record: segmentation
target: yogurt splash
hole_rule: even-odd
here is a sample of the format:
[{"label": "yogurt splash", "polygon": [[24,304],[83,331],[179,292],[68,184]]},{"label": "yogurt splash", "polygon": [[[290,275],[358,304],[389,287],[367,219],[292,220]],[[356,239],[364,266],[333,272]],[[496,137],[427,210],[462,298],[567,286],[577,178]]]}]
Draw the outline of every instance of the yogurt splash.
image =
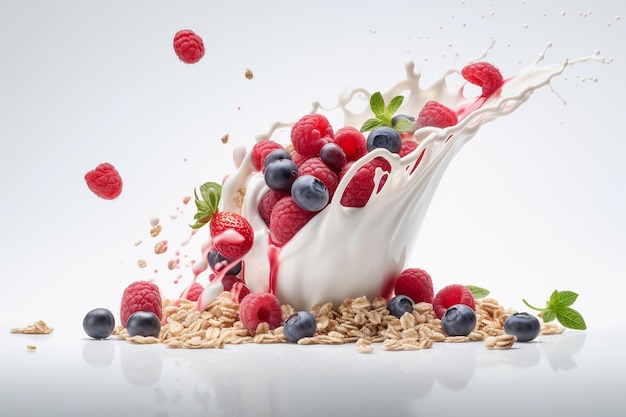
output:
[{"label": "yogurt splash", "polygon": [[[461,73],[460,69],[449,69],[428,88],[419,87],[420,74],[410,62],[406,67],[406,78],[382,94],[386,102],[397,95],[404,95],[404,102],[398,113],[417,115],[427,101],[435,100],[453,109],[459,118],[458,124],[444,129],[425,127],[417,130],[413,136],[419,144],[414,151],[402,158],[383,149],[377,149],[358,160],[341,180],[330,204],[315,216],[284,246],[277,248],[269,242],[269,231],[258,210],[261,198],[269,190],[262,174],[252,167],[250,152],[236,158],[237,171],[228,177],[223,185],[219,210],[239,212],[249,220],[255,232],[254,246],[245,257],[244,282],[254,292],[274,292],[280,301],[303,311],[318,303],[333,302],[336,306],[346,298],[388,296],[392,294],[394,280],[402,270],[413,249],[418,233],[436,189],[447,167],[456,154],[478,131],[482,125],[512,112],[528,99],[535,90],[547,85],[570,65],[589,61],[610,62],[597,52],[593,55],[552,65],[540,66],[549,44],[534,63],[506,80],[500,91],[488,97],[464,97],[464,86],[453,90],[447,86],[446,77]],[[389,174],[377,168],[374,191],[365,207],[359,208],[344,207],[340,204],[341,196],[357,170],[376,157],[385,158],[391,166]],[[326,109],[314,102],[312,112],[339,111],[343,117],[343,126],[360,126],[370,115],[369,108],[357,113],[349,110],[351,104],[360,97],[370,98],[372,92],[362,88],[353,90],[340,97],[335,107]],[[200,298],[198,308],[203,309],[219,292],[221,285],[213,280]],[[270,138],[278,128],[291,125],[276,123],[263,138]],[[245,193],[241,210],[238,205],[243,188]],[[379,191],[378,185],[385,175],[387,180]]]}]

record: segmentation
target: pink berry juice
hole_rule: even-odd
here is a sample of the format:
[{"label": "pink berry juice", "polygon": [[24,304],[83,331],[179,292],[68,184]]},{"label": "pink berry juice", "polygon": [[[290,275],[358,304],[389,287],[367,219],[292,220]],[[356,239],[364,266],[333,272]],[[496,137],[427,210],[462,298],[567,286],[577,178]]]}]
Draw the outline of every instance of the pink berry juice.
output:
[{"label": "pink berry juice", "polygon": [[[435,100],[454,110],[459,120],[458,124],[444,129],[424,127],[413,133],[419,147],[403,158],[382,149],[376,149],[357,161],[341,181],[329,205],[308,222],[291,240],[280,248],[271,244],[267,226],[259,214],[258,208],[261,198],[268,189],[262,174],[252,167],[249,151],[243,158],[237,170],[227,178],[223,186],[220,210],[238,211],[249,220],[255,232],[254,246],[243,259],[245,264],[243,279],[250,290],[257,292],[273,291],[282,303],[289,303],[297,309],[309,309],[313,304],[331,301],[337,305],[347,298],[391,296],[394,279],[402,270],[413,249],[421,226],[436,189],[449,164],[460,149],[487,123],[512,112],[529,99],[534,91],[547,85],[570,65],[590,61],[609,62],[598,54],[575,60],[566,60],[556,65],[539,65],[544,58],[545,50],[534,63],[515,75],[506,77],[500,90],[488,97],[465,97],[464,88],[450,89],[445,78],[460,73],[460,69],[451,69],[425,89],[419,85],[420,73],[415,72],[413,63],[406,65],[406,78],[382,94],[386,102],[397,95],[404,95],[404,102],[398,113],[416,115],[427,101]],[[340,204],[341,196],[354,173],[366,163],[377,157],[385,158],[391,166],[391,172],[376,171],[374,190],[366,206],[359,208],[345,207]],[[359,126],[372,115],[369,108],[361,112],[350,112],[350,104],[361,97],[369,101],[370,91],[359,89],[343,95],[334,108],[326,109],[314,103],[314,112],[340,112],[345,126]],[[200,299],[199,308],[208,303],[219,292],[210,285]],[[245,194],[241,210],[235,202],[244,188]],[[263,138],[268,139],[281,124],[276,124]],[[387,180],[378,192],[378,185],[384,176]]]}]

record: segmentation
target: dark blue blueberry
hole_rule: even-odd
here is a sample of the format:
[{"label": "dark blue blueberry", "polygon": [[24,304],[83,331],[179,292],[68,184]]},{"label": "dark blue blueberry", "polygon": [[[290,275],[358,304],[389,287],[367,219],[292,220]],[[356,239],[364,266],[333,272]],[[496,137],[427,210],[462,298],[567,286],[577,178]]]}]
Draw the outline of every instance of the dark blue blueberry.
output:
[{"label": "dark blue blueberry", "polygon": [[283,149],[277,149],[275,150],[270,152],[265,158],[263,162],[264,162],[264,166],[266,169],[268,165],[272,162],[276,160],[283,159],[291,159],[291,155],[290,154],[287,150]]},{"label": "dark blue blueberry", "polygon": [[317,178],[311,175],[302,175],[295,180],[291,188],[291,194],[296,204],[305,210],[312,211],[319,211],[327,205],[329,200],[329,193],[327,188],[323,182]]},{"label": "dark blue blueberry", "polygon": [[369,133],[367,140],[367,146],[368,152],[378,148],[383,148],[388,150],[393,153],[397,153],[400,151],[402,144],[402,140],[398,131],[388,126],[383,126],[375,129]]},{"label": "dark blue blueberry", "polygon": [[267,185],[271,190],[288,193],[289,192],[293,183],[298,175],[298,166],[290,159],[277,159],[266,166],[264,173],[264,178]]},{"label": "dark blue blueberry", "polygon": [[414,301],[410,297],[403,295],[396,295],[387,303],[387,308],[391,314],[398,318],[402,317],[403,314],[407,312],[411,313],[413,311]]},{"label": "dark blue blueberry", "polygon": [[283,325],[283,331],[285,336],[289,342],[296,343],[301,339],[305,337],[311,337],[315,335],[317,325],[314,315],[307,311],[300,311],[287,318]]},{"label": "dark blue blueberry", "polygon": [[319,155],[323,162],[335,172],[340,172],[343,167],[347,162],[345,153],[341,147],[335,143],[331,142],[323,145],[320,151]]},{"label": "dark blue blueberry", "polygon": [[540,322],[535,316],[525,312],[521,312],[510,315],[505,321],[504,326],[504,330],[506,334],[516,336],[518,342],[527,342],[535,339],[539,335],[541,328]]},{"label": "dark blue blueberry", "polygon": [[158,318],[154,313],[145,311],[137,311],[130,316],[126,324],[126,328],[130,336],[137,336],[137,335],[146,337],[150,336],[158,338],[160,332],[161,324]]},{"label": "dark blue blueberry", "polygon": [[441,319],[442,328],[445,334],[449,336],[468,336],[475,328],[477,319],[474,310],[470,307],[464,304],[457,304],[448,308]]},{"label": "dark blue blueberry", "polygon": [[88,312],[83,319],[83,329],[87,335],[95,339],[101,339],[106,338],[111,335],[115,326],[115,319],[112,313],[108,309],[102,308],[97,308]]},{"label": "dark blue blueberry", "polygon": [[[213,249],[208,253],[207,258],[209,265],[213,271],[217,273],[216,269],[216,265],[220,262],[222,268],[232,262],[231,260],[226,258],[222,255],[215,249]],[[242,268],[242,263],[241,261],[232,266],[225,275],[235,275],[239,274]]]}]

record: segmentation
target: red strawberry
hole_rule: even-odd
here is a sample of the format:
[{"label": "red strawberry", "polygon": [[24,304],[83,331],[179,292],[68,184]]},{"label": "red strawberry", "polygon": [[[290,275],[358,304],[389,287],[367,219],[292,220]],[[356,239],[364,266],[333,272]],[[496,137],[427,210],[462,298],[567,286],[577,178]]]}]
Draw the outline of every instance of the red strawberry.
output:
[{"label": "red strawberry", "polygon": [[366,140],[363,134],[357,129],[351,126],[347,126],[339,129],[335,134],[334,142],[342,148],[345,154],[347,161],[355,161],[368,153]]},{"label": "red strawberry", "polygon": [[197,282],[194,282],[191,287],[187,292],[185,298],[190,301],[197,301],[202,292],[203,292],[204,288],[202,285]]},{"label": "red strawberry", "polygon": [[100,163],[95,169],[90,171],[85,174],[84,178],[90,190],[99,197],[104,199],[111,200],[116,198],[121,194],[123,183],[121,177],[116,169],[109,163]]},{"label": "red strawberry", "polygon": [[482,96],[488,97],[498,90],[503,85],[504,81],[502,74],[496,67],[489,63],[485,62],[477,62],[463,67],[461,74],[467,81],[482,88]]},{"label": "red strawberry", "polygon": [[[216,250],[224,257],[234,261],[241,258],[249,251],[252,246],[254,238],[254,231],[248,220],[236,213],[225,211],[218,211],[213,217],[210,222],[210,233]],[[230,234],[233,231],[237,233]]]},{"label": "red strawberry", "polygon": [[408,268],[401,272],[395,283],[395,294],[408,296],[410,298],[416,303],[423,302],[432,303],[434,295],[434,292],[432,280],[429,274],[424,270],[416,268]]},{"label": "red strawberry", "polygon": [[269,227],[272,210],[278,201],[288,194],[272,190],[270,190],[263,195],[259,204],[259,213],[262,218]]},{"label": "red strawberry", "polygon": [[453,110],[442,104],[432,100],[425,103],[419,114],[416,123],[418,128],[429,126],[440,128],[444,128],[458,124],[458,118],[456,114]]},{"label": "red strawberry", "polygon": [[233,301],[240,303],[250,292],[249,288],[236,276],[232,275],[225,275],[222,279],[222,283],[224,290],[230,292],[232,297]]},{"label": "red strawberry", "polygon": [[287,196],[277,202],[272,212],[270,220],[270,233],[275,244],[282,245],[289,241],[309,220],[314,217],[317,212],[313,212],[303,209],[297,205],[291,196]]},{"label": "red strawberry", "polygon": [[239,314],[241,321],[250,333],[254,334],[259,324],[265,321],[272,330],[278,327],[282,324],[282,308],[276,296],[270,293],[250,293],[241,301],[240,305]]},{"label": "red strawberry", "polygon": [[161,320],[162,318],[162,301],[159,289],[156,284],[146,281],[137,281],[130,284],[123,292],[121,303],[120,317],[122,325],[125,327],[128,319],[132,314],[138,311],[145,311],[153,313]]},{"label": "red strawberry", "polygon": [[[376,168],[380,168],[384,171],[391,172],[391,166],[387,160],[379,157],[369,162],[359,169],[351,179],[341,198],[341,205],[348,207],[362,207],[366,205],[375,188],[374,178]],[[353,163],[348,163],[342,170],[339,178],[343,177]],[[381,190],[386,181],[387,176],[383,176],[379,184],[377,192]]]},{"label": "red strawberry", "polygon": [[173,44],[174,50],[179,59],[183,62],[188,64],[192,64],[197,62],[204,56],[205,50],[204,44],[202,38],[190,30],[181,30],[175,34]]},{"label": "red strawberry", "polygon": [[317,156],[323,145],[333,141],[333,130],[328,120],[325,116],[318,114],[308,114],[303,117],[292,126],[291,135],[291,140],[296,152],[305,157]]},{"label": "red strawberry", "polygon": [[251,162],[255,169],[262,172],[264,169],[264,161],[267,155],[273,151],[279,149],[283,148],[280,144],[274,141],[270,140],[263,140],[265,141],[258,142],[253,146],[251,156]]},{"label": "red strawberry", "polygon": [[311,175],[322,181],[328,190],[329,194],[329,200],[331,199],[338,185],[338,176],[329,166],[324,163],[320,157],[312,157],[303,162],[300,166],[298,172],[298,176]]},{"label": "red strawberry", "polygon": [[452,284],[440,289],[434,297],[432,302],[434,311],[437,318],[441,319],[448,308],[456,304],[464,304],[475,310],[475,300],[471,291],[465,286],[458,284]]}]

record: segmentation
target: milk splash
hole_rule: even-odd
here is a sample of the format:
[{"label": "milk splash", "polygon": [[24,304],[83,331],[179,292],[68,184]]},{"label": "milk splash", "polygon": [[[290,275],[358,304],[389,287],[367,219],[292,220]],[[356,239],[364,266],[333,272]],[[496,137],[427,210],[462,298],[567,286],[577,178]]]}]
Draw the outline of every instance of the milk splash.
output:
[{"label": "milk splash", "polygon": [[[255,231],[255,244],[245,257],[244,280],[248,287],[255,292],[274,292],[280,301],[299,309],[309,309],[313,304],[331,302],[338,306],[345,298],[391,296],[395,277],[404,269],[437,186],[453,157],[477,132],[482,125],[512,112],[528,99],[535,90],[547,85],[570,65],[589,61],[610,62],[598,54],[574,60],[564,60],[561,64],[540,66],[549,44],[533,64],[506,80],[501,90],[488,97],[465,98],[463,88],[451,90],[445,81],[448,76],[460,73],[460,69],[450,69],[426,89],[419,86],[420,74],[410,62],[406,67],[406,78],[382,94],[386,102],[397,95],[404,95],[404,103],[399,113],[417,115],[427,101],[435,100],[453,109],[459,118],[458,124],[444,129],[425,127],[417,130],[414,135],[419,144],[414,151],[402,158],[383,149],[374,150],[356,162],[342,179],[330,204],[313,218],[284,247],[276,248],[269,243],[267,226],[258,212],[259,201],[268,190],[262,174],[253,170],[248,151],[236,172],[228,177],[223,186],[219,210],[239,211],[249,220]],[[355,172],[368,162],[377,157],[385,158],[392,167],[389,173],[377,169],[374,191],[384,176],[386,180],[381,190],[373,192],[366,206],[361,208],[344,207],[340,204],[341,196]],[[342,96],[335,107],[326,110],[318,103],[314,103],[312,112],[339,110],[343,116],[343,126],[359,127],[370,115],[369,108],[359,112],[350,112],[349,105],[359,96],[369,98],[372,93],[364,89],[355,89]],[[200,299],[199,308],[205,306],[218,292],[209,285]],[[235,202],[244,188],[245,194],[241,211]],[[277,128],[286,125],[276,124],[265,137],[269,138]]]}]

